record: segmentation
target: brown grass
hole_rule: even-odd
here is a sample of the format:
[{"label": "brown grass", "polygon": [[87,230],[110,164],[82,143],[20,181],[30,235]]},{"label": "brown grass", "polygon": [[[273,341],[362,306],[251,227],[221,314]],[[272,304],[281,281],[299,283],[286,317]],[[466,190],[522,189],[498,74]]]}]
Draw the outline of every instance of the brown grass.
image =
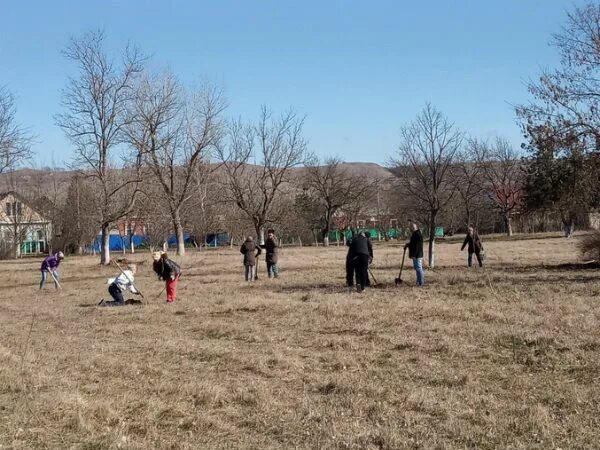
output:
[{"label": "brown grass", "polygon": [[[459,244],[439,244],[438,269],[428,272],[426,289],[413,288],[414,272],[406,270],[402,288],[393,287],[401,252],[399,245],[376,245],[375,274],[386,285],[359,295],[343,289],[345,248],[284,249],[281,257],[282,277],[276,281],[263,278],[253,286],[244,284],[239,253],[227,250],[193,253],[181,260],[185,275],[180,284],[180,301],[172,305],[150,298],[145,305],[103,309],[93,306],[106,295],[106,278],[116,275],[115,269],[99,267],[93,258],[68,258],[61,270],[64,292],[37,291],[39,259],[0,264],[0,448],[148,449],[247,448],[334,448],[338,449],[457,448],[590,448],[598,446],[600,407],[600,326],[598,271],[577,264],[577,240],[547,239],[487,242],[488,268],[466,270]],[[150,275],[150,264],[139,266],[139,287],[150,297],[163,287]]]}]

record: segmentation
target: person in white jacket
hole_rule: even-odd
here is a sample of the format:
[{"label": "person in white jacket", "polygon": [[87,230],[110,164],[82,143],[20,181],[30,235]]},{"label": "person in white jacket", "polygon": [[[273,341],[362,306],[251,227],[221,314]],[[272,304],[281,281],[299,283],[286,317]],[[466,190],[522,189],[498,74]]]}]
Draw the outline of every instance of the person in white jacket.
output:
[{"label": "person in white jacket", "polygon": [[134,284],[134,278],[136,271],[136,266],[132,264],[128,266],[126,270],[125,270],[115,278],[108,279],[109,286],[108,291],[114,301],[106,301],[102,300],[98,306],[120,306],[125,305],[123,294],[124,291],[128,290],[134,294],[139,294]]}]

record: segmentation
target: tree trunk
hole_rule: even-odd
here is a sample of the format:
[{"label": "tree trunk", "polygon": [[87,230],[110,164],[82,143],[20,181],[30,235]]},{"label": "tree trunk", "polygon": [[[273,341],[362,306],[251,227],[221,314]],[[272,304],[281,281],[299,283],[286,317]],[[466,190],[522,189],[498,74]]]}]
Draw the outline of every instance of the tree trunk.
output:
[{"label": "tree trunk", "polygon": [[328,232],[325,236],[324,234],[323,241],[323,245],[328,247],[329,245],[329,237]]},{"label": "tree trunk", "polygon": [[103,223],[101,229],[101,251],[100,249],[101,254],[100,259],[101,259],[100,263],[103,265],[110,265],[110,234],[109,223]]},{"label": "tree trunk", "polygon": [[185,255],[185,242],[184,231],[183,227],[181,223],[181,218],[178,210],[173,211],[173,225],[175,232],[177,244],[177,256],[181,256]]},{"label": "tree trunk", "polygon": [[507,236],[511,237],[513,235],[512,224],[512,219],[510,215],[511,214],[505,214],[504,218],[505,228],[505,229]]},{"label": "tree trunk", "polygon": [[436,221],[436,217],[437,213],[433,211],[430,215],[429,237],[428,256],[428,264],[429,268],[435,268],[435,237]]}]

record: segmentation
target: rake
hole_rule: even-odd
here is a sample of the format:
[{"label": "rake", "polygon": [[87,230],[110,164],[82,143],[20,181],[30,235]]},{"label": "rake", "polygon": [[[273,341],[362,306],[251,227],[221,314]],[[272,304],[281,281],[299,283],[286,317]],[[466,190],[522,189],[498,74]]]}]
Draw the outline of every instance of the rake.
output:
[{"label": "rake", "polygon": [[[119,269],[122,274],[130,281],[132,281],[126,273],[125,275],[125,273],[121,266],[116,261],[112,260],[111,262],[115,264]],[[142,293],[133,282],[132,284],[133,286],[137,292],[139,296],[143,299],[144,299],[144,297]]]}]

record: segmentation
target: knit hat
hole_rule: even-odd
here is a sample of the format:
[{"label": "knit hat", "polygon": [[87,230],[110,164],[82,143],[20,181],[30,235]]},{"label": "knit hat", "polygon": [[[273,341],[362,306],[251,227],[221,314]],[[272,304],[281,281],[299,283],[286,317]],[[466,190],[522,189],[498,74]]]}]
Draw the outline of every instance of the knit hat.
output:
[{"label": "knit hat", "polygon": [[60,251],[56,254],[56,255],[58,259],[64,259],[64,253]]}]

